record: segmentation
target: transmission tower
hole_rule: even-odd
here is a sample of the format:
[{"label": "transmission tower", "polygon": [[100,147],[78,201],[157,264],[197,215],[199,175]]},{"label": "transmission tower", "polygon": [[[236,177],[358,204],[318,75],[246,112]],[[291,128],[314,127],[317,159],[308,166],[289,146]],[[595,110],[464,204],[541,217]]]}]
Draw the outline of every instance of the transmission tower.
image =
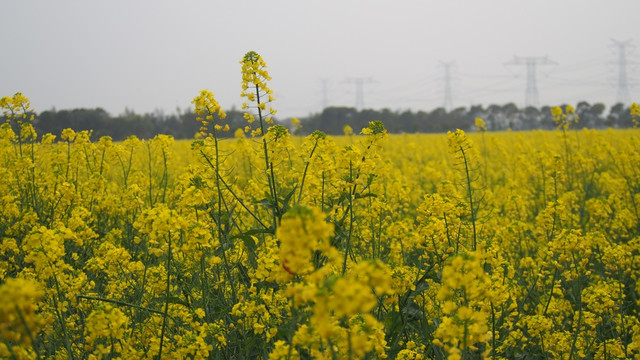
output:
[{"label": "transmission tower", "polygon": [[322,84],[322,109],[324,109],[328,107],[328,79],[320,79],[320,80]]},{"label": "transmission tower", "polygon": [[370,77],[366,78],[361,77],[349,78],[344,81],[348,83],[355,83],[356,93],[355,108],[358,110],[362,110],[364,107],[364,102],[363,85],[366,83],[371,83],[376,82]]},{"label": "transmission tower", "polygon": [[505,64],[508,65],[526,65],[527,71],[527,81],[525,95],[525,107],[539,107],[539,94],[537,86],[537,82],[536,67],[539,65],[543,65],[558,64],[545,57],[521,57],[515,56],[513,60]]},{"label": "transmission tower", "polygon": [[451,82],[451,69],[455,62],[439,62],[444,68],[444,103],[443,105],[446,111],[451,111],[453,107],[453,102]]},{"label": "transmission tower", "polygon": [[627,59],[626,55],[627,49],[631,42],[631,40],[624,41],[620,41],[612,39],[613,44],[618,50],[618,70],[617,93],[617,102],[624,104],[630,104],[629,82],[627,75]]}]

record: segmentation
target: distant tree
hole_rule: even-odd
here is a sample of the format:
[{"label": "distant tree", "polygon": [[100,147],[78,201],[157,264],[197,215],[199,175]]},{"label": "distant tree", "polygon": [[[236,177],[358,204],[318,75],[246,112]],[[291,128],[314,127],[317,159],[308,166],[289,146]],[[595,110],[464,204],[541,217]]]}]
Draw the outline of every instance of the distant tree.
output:
[{"label": "distant tree", "polygon": [[41,112],[36,118],[34,122],[37,130],[40,134],[50,133],[59,136],[64,128],[71,128],[76,131],[89,130],[93,130],[94,135],[99,137],[110,134],[111,129],[109,129],[110,117],[108,113],[103,108],[89,109],[81,109],[66,110],[56,111],[55,109]]},{"label": "distant tree", "polygon": [[625,107],[622,103],[618,103],[610,108],[609,114],[605,123],[606,126],[616,128],[620,126],[624,121],[623,119]]},{"label": "distant tree", "polygon": [[467,112],[466,108],[462,107],[458,107],[447,114],[447,120],[445,126],[445,130],[455,132],[456,129],[460,129],[468,132],[473,125],[475,123],[467,117]]},{"label": "distant tree", "polygon": [[519,114],[520,116],[520,111],[517,106],[513,103],[508,103],[503,106],[501,110],[503,114],[503,130],[509,128],[513,129],[519,126],[520,121]]},{"label": "distant tree", "polygon": [[529,130],[539,128],[541,123],[541,113],[539,109],[535,107],[529,106],[523,110],[521,125],[520,129],[525,130]]},{"label": "distant tree", "polygon": [[422,132],[445,132],[447,128],[446,122],[447,114],[446,110],[442,107],[440,107],[427,114],[427,120],[423,129]]},{"label": "distant tree", "polygon": [[577,104],[576,109],[576,113],[579,118],[578,128],[601,128],[605,126],[605,120],[601,117],[606,107],[601,103],[597,103],[592,105],[585,101],[582,101]]},{"label": "distant tree", "polygon": [[603,117],[604,112],[606,108],[605,104],[600,103],[596,103],[591,106],[589,113],[589,117],[593,123],[593,127],[596,128],[601,128],[605,127],[605,120]]},{"label": "distant tree", "polygon": [[503,123],[502,108],[500,105],[494,105],[490,105],[487,109],[487,115],[485,121],[487,125],[489,131],[495,131],[501,129],[501,124]]},{"label": "distant tree", "polygon": [[557,128],[553,118],[551,114],[551,107],[547,106],[543,106],[540,110],[540,129],[549,130]]}]

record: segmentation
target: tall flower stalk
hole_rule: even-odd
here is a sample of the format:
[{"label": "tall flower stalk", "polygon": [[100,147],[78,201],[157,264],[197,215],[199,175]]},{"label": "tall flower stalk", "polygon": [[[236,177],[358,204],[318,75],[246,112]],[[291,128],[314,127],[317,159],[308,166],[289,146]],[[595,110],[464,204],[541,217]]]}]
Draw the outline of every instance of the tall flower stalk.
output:
[{"label": "tall flower stalk", "polygon": [[[218,118],[220,122],[226,118],[226,114],[214,97],[214,94],[207,90],[201,90],[200,94],[191,102],[196,106],[194,111],[197,115],[197,120],[201,122],[201,127],[198,136],[205,138],[205,141],[213,142],[214,148],[213,161],[203,147],[204,142],[195,143],[199,146],[200,153],[214,170],[215,174],[215,184],[217,196],[214,213],[212,211],[212,216],[217,229],[218,240],[222,248],[222,258],[224,262],[227,278],[231,280],[230,264],[226,253],[224,244],[228,243],[228,235],[229,227],[225,227],[223,220],[231,217],[224,198],[222,186],[228,187],[221,174],[220,169],[221,162],[219,144],[219,132],[229,130],[228,123],[224,126],[214,121],[214,115]],[[233,282],[231,282],[232,298],[235,303],[237,295]],[[209,283],[206,278],[206,273],[203,272],[203,284]],[[205,257],[209,255],[205,250],[202,256]]]},{"label": "tall flower stalk", "polygon": [[456,166],[459,166],[463,172],[463,187],[467,198],[470,215],[470,220],[472,227],[472,250],[475,251],[477,246],[477,230],[476,225],[478,218],[478,201],[476,193],[480,189],[475,187],[474,183],[477,179],[473,174],[478,166],[478,158],[472,143],[466,134],[462,130],[458,129],[455,133],[448,132],[448,145],[449,151],[454,157],[456,161]]},{"label": "tall flower stalk", "polygon": [[272,95],[273,91],[268,87],[266,81],[272,80],[266,69],[266,64],[260,55],[253,51],[248,51],[241,62],[242,66],[242,89],[241,96],[247,98],[248,102],[243,103],[242,108],[255,110],[257,114],[248,111],[244,114],[244,118],[251,124],[256,121],[256,115],[259,122],[259,128],[252,131],[252,136],[262,136],[265,164],[265,175],[267,176],[269,188],[269,193],[274,205],[272,206],[273,228],[275,230],[280,213],[277,203],[276,181],[273,171],[273,163],[270,161],[269,156],[265,128],[266,124],[272,124],[276,110],[267,105],[275,100]]},{"label": "tall flower stalk", "polygon": [[[40,216],[42,216],[42,211],[36,182],[35,163],[35,142],[37,135],[33,124],[35,116],[29,99],[21,93],[17,91],[12,97],[6,96],[0,98],[0,109],[5,120],[5,123],[1,125],[6,131],[12,134],[13,144],[17,143],[16,156],[22,163],[27,165],[25,184],[21,184],[21,180],[19,180],[18,187],[24,189],[23,194],[24,198],[23,202],[32,208]],[[25,177],[16,173],[16,180]]]},{"label": "tall flower stalk", "polygon": [[577,124],[579,119],[575,111],[574,107],[567,104],[564,110],[558,105],[550,110],[557,128],[562,130],[562,133],[565,151],[565,163],[567,174],[567,188],[572,190],[574,179],[574,172],[572,160],[571,148],[568,139],[567,131],[572,124]]}]

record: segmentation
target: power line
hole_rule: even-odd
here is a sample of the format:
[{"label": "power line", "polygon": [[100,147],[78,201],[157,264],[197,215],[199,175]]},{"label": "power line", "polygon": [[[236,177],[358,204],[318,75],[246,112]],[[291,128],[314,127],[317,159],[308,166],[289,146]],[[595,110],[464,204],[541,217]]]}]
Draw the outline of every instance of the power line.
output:
[{"label": "power line", "polygon": [[503,80],[486,85],[486,84],[480,88],[476,88],[468,90],[462,93],[465,95],[472,94],[480,92],[484,92],[489,93],[495,92],[494,88],[497,86],[506,84],[511,82],[515,80],[517,78],[511,77],[510,77],[505,80]]}]

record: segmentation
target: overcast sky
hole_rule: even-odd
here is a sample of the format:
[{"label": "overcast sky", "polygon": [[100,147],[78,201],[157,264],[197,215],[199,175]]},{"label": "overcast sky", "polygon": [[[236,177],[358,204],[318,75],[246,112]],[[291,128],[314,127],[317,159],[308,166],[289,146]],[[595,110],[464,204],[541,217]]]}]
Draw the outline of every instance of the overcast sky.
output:
[{"label": "overcast sky", "polygon": [[[36,111],[101,107],[116,116],[127,107],[139,113],[160,110],[167,114],[186,108],[200,89],[210,89],[224,108],[239,107],[240,103],[240,59],[249,49],[259,52],[269,66],[279,117],[302,116],[321,111],[322,106],[356,106],[356,78],[364,78],[363,97],[365,108],[431,110],[445,103],[445,63],[455,62],[450,71],[453,106],[514,102],[523,107],[527,82],[526,65],[505,65],[516,57],[546,57],[554,63],[538,64],[536,74],[540,105],[575,104],[582,100],[610,104],[616,102],[619,55],[611,40],[632,41],[626,48],[629,82],[640,79],[640,56],[639,0],[526,0],[446,0],[438,1],[344,0],[144,1],[31,0],[0,2],[0,97],[20,91],[30,98]],[[630,87],[631,101],[640,101],[638,85]]]}]

